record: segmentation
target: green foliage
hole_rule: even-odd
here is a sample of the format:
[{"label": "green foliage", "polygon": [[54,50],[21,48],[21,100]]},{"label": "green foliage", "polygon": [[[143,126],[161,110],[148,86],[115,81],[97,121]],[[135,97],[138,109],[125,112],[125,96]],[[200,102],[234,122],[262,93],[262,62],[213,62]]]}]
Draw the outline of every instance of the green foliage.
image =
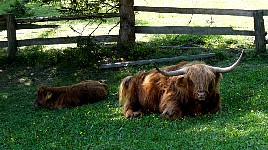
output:
[{"label": "green foliage", "polygon": [[5,9],[6,13],[14,13],[17,18],[28,17],[33,16],[34,14],[33,10],[32,12],[31,9],[28,7],[26,7],[24,2],[20,0],[16,0],[16,1],[13,2],[15,3],[11,3],[8,9]]},{"label": "green foliage", "polygon": [[[87,45],[76,48],[70,48],[62,50],[60,50],[52,49],[48,51],[44,51],[42,46],[37,46],[29,47],[25,49],[21,50],[19,50],[17,55],[13,63],[16,64],[23,64],[29,66],[41,68],[45,67],[50,66],[58,65],[62,67],[68,67],[91,68],[96,68],[100,62],[102,62],[104,58],[110,55],[110,53],[108,49],[92,43]],[[3,65],[3,66],[8,63],[8,61],[7,56],[2,56],[2,59],[0,59],[0,66]]]},{"label": "green foliage", "polygon": [[30,7],[33,12],[34,10],[34,16],[48,16],[46,17],[53,16],[59,16],[61,15],[59,11],[58,12],[58,7],[60,6],[53,6],[46,4],[44,4],[39,2],[37,3],[27,3],[26,5],[29,9]]},{"label": "green foliage", "polygon": [[155,36],[152,38],[152,42],[158,45],[168,45],[186,47],[195,47],[214,48],[220,48],[218,49],[227,48],[253,48],[254,46],[255,45],[251,44],[243,39],[226,38],[222,36],[212,35],[187,35],[181,34],[183,35],[159,35]]},{"label": "green foliage", "polygon": [[38,67],[36,68],[41,68],[49,66],[54,66],[52,65],[58,64],[58,60],[61,53],[61,52],[57,50],[43,51],[43,46],[32,46],[18,51],[16,58],[13,63],[16,64],[23,64],[27,66]]},{"label": "green foliage", "polygon": [[[19,6],[22,5],[21,7],[27,7],[22,9],[26,10],[26,15],[21,16],[22,18],[26,17],[41,16],[58,16],[61,14],[58,11],[56,6],[52,7],[51,5],[43,4],[39,2],[40,3],[23,3],[23,0],[19,1],[17,0],[8,0],[10,1],[5,0],[1,2],[0,3],[0,14],[4,14],[8,13],[5,11],[9,11],[11,10],[11,7],[9,6],[13,5],[18,1],[19,5]],[[14,12],[18,12],[15,9],[15,7],[12,8],[13,9],[12,13]]]},{"label": "green foliage", "polygon": [[[91,39],[87,39],[89,40],[81,41],[78,43],[79,47],[77,48],[67,49],[63,51],[64,57],[65,58],[61,60],[65,62],[65,64],[66,64],[78,67],[98,67],[97,65],[105,58],[103,57],[109,56],[109,51],[107,48],[103,47],[102,46],[95,43],[93,43]],[[72,62],[71,63],[71,64],[68,63]]]},{"label": "green foliage", "polygon": [[152,41],[160,45],[164,45],[181,46],[188,46],[188,47],[192,46],[196,46],[205,45],[207,42],[207,40],[213,38],[213,36],[209,36],[191,35],[161,35],[153,38]]},{"label": "green foliage", "polygon": [[126,60],[135,60],[144,59],[148,58],[147,59],[155,55],[156,49],[150,46],[151,45],[141,44],[136,44],[135,46],[133,45],[125,45],[124,48],[116,50],[119,52],[117,52],[119,57],[122,58]]},{"label": "green foliage", "polygon": [[80,0],[71,0],[73,1],[65,0],[33,0],[33,1],[37,2],[42,2],[48,4],[60,5],[60,10],[62,13],[69,14],[88,14],[106,12],[118,12],[118,8],[119,0],[100,0],[96,1]]}]

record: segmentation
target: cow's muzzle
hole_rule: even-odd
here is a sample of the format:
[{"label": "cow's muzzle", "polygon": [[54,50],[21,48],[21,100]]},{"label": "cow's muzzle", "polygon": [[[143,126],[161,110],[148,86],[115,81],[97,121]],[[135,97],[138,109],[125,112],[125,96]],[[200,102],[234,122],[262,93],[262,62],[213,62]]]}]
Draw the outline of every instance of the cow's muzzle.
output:
[{"label": "cow's muzzle", "polygon": [[204,92],[198,92],[197,94],[198,98],[200,101],[204,101],[206,98],[206,93]]}]

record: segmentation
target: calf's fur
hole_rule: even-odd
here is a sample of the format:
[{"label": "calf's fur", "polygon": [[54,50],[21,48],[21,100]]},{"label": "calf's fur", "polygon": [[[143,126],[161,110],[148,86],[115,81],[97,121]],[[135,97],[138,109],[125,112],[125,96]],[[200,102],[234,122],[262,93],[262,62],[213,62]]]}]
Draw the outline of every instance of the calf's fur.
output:
[{"label": "calf's fur", "polygon": [[80,106],[84,104],[97,102],[105,98],[108,94],[108,88],[107,84],[92,80],[86,80],[79,83],[68,86],[52,87],[46,86],[42,86],[38,88],[37,93],[37,98],[35,101],[37,106],[45,107],[50,108],[67,108],[71,107]]}]

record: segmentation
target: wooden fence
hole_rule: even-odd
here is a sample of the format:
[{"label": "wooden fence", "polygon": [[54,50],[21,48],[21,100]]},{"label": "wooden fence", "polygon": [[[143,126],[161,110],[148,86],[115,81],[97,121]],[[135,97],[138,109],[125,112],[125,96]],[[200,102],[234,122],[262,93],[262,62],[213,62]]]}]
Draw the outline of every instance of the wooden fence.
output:
[{"label": "wooden fence", "polygon": [[63,37],[49,38],[37,38],[31,39],[17,40],[16,35],[16,30],[23,29],[29,29],[48,28],[52,28],[58,26],[56,25],[40,25],[34,24],[32,23],[41,22],[51,21],[70,20],[78,20],[94,18],[106,18],[119,17],[119,13],[114,13],[108,14],[106,13],[104,14],[87,15],[73,16],[49,17],[45,17],[27,18],[19,19],[15,18],[14,14],[10,14],[0,15],[0,31],[3,30],[7,30],[7,41],[0,41],[0,48],[3,47],[8,47],[8,56],[9,58],[13,58],[16,54],[17,50],[17,47],[25,46],[38,45],[45,45],[62,44],[77,43],[79,39],[80,40],[86,40],[90,37],[93,41],[102,42],[117,42],[118,40],[118,35],[108,35],[90,36],[92,37],[84,36]]},{"label": "wooden fence", "polygon": [[[260,53],[266,51],[266,45],[268,42],[265,38],[266,34],[264,22],[264,16],[268,16],[268,10],[252,10],[230,9],[216,9],[194,8],[184,8],[162,7],[152,7],[138,6],[134,6],[134,0],[121,0],[121,10],[120,14],[121,18],[120,30],[122,35],[127,34],[119,37],[127,37],[124,39],[120,39],[124,42],[130,41],[132,42],[135,37],[135,33],[148,34],[185,34],[208,35],[234,35],[255,36],[255,42],[257,53]],[[243,16],[246,17],[254,17],[254,31],[244,30],[235,30],[231,27],[200,27],[178,26],[135,26],[135,20],[134,11],[152,12],[161,13],[168,13],[191,14],[217,15]]]},{"label": "wooden fence", "polygon": [[[89,38],[85,36],[69,37],[47,38],[43,38],[20,40],[16,40],[16,30],[21,29],[26,29],[41,28],[37,25],[29,24],[30,23],[49,21],[70,20],[78,19],[99,18],[103,18],[120,17],[120,24],[119,35],[105,35],[90,37],[99,41],[106,42],[117,42],[119,46],[127,45],[131,45],[135,43],[135,33],[148,34],[186,34],[209,35],[234,35],[255,36],[255,41],[256,49],[258,53],[266,52],[266,45],[268,42],[265,38],[266,34],[264,22],[264,16],[268,16],[268,10],[252,10],[230,9],[216,9],[194,8],[184,8],[162,7],[156,7],[134,6],[134,0],[120,0],[121,6],[120,4],[119,14],[100,14],[88,16],[76,16],[56,17],[52,17],[25,19],[16,19],[13,14],[8,14],[0,16],[0,30],[7,30],[7,35],[8,41],[0,41],[0,47],[8,47],[8,57],[14,57],[17,51],[17,47],[21,46],[38,45],[63,44],[72,43],[76,43],[78,39],[85,39]],[[231,27],[200,27],[178,26],[135,26],[135,11],[166,13],[193,14],[218,15],[226,15],[235,16],[254,17],[254,31],[244,30],[235,30]]]}]

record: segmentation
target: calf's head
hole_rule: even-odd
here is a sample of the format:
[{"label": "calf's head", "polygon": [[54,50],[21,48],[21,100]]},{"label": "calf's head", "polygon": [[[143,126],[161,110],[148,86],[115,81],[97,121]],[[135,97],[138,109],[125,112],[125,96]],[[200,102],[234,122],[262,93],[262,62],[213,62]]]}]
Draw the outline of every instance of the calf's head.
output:
[{"label": "calf's head", "polygon": [[35,102],[37,106],[42,106],[46,105],[46,103],[52,99],[52,92],[45,86],[43,86],[39,88],[37,92],[37,98]]}]

